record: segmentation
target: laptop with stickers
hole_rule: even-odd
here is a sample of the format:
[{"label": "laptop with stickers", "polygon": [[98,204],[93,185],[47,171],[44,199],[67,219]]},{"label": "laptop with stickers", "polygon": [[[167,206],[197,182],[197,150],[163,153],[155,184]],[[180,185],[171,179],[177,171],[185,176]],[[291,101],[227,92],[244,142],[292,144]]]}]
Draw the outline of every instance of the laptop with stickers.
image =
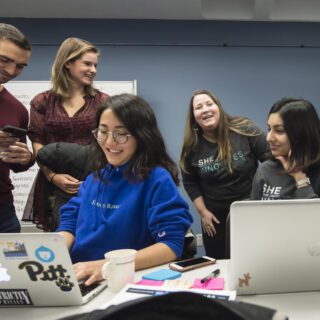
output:
[{"label": "laptop with stickers", "polygon": [[80,305],[89,301],[106,287],[106,282],[87,287],[77,282],[73,269],[69,253],[63,238],[60,234],[54,233],[0,233],[0,307],[16,306],[57,306]]},{"label": "laptop with stickers", "polygon": [[302,200],[243,201],[233,203],[230,212],[230,235],[231,255],[229,275],[229,281],[230,289],[236,290],[238,295],[310,291],[320,290],[320,199],[306,199]]}]

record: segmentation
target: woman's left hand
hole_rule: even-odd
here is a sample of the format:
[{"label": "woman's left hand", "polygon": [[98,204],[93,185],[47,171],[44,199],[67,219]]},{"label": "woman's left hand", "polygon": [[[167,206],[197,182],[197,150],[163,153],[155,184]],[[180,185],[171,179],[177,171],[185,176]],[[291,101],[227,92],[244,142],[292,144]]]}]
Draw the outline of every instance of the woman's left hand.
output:
[{"label": "woman's left hand", "polygon": [[80,280],[84,281],[85,286],[86,285],[90,285],[94,283],[95,282],[103,280],[101,272],[102,267],[106,261],[106,260],[102,259],[104,260],[100,260],[85,262],[80,262],[73,265],[76,277],[78,281]]},{"label": "woman's left hand", "polygon": [[75,194],[77,193],[82,182],[68,174],[55,174],[51,180],[51,182],[57,186],[60,189],[65,192],[69,194]]},{"label": "woman's left hand", "polygon": [[[275,158],[280,161],[282,164],[285,171],[287,171],[289,167],[290,164],[289,159],[291,152],[292,151],[290,151],[287,157],[283,156],[279,156]],[[289,173],[296,181],[298,181],[305,178],[306,176],[306,174],[304,172],[300,170],[296,170]]]},{"label": "woman's left hand", "polygon": [[280,161],[285,171],[287,171],[289,167],[289,157],[282,156],[279,156],[275,158]]}]

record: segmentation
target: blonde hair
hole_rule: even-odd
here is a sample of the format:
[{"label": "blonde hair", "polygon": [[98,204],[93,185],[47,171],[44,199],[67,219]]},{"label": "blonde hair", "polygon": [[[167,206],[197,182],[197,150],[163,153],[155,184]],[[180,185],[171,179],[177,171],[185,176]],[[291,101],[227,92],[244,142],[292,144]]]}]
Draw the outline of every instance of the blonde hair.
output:
[{"label": "blonde hair", "polygon": [[193,101],[195,96],[202,94],[208,95],[215,103],[218,107],[220,112],[220,117],[217,132],[217,137],[218,151],[217,160],[221,160],[229,173],[233,173],[232,164],[232,148],[230,138],[230,130],[238,134],[248,136],[256,136],[263,132],[256,127],[252,128],[252,121],[243,117],[237,117],[231,116],[224,111],[221,103],[217,97],[207,90],[200,90],[195,92],[190,99],[189,108],[186,121],[183,144],[179,163],[181,168],[184,172],[188,173],[186,161],[191,151],[194,150],[198,143],[199,137],[203,132],[201,128],[197,124],[194,117],[193,108]]},{"label": "blonde hair", "polygon": [[[87,41],[77,38],[67,38],[61,45],[58,51],[54,62],[52,66],[51,77],[52,87],[52,91],[59,95],[64,99],[70,98],[73,81],[72,77],[70,75],[69,71],[66,67],[66,63],[74,61],[81,58],[85,53],[90,52],[96,53],[98,56],[99,52],[98,49],[93,45]],[[95,96],[98,91],[91,86],[85,86],[85,93],[91,96]]]}]

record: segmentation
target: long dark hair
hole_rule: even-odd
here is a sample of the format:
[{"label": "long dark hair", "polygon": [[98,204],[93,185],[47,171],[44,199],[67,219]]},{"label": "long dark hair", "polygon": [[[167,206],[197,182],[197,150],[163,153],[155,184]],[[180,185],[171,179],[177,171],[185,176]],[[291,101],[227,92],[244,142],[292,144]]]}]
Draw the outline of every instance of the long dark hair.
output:
[{"label": "long dark hair", "polygon": [[290,172],[297,170],[307,171],[310,167],[320,164],[320,123],[318,115],[315,108],[312,103],[305,99],[287,98],[282,98],[273,105],[269,113],[269,117],[273,113],[279,113],[284,125],[284,129],[290,142],[291,148],[291,152],[289,158],[290,165],[287,171]]},{"label": "long dark hair", "polygon": [[[167,153],[164,141],[158,127],[155,115],[151,108],[145,100],[140,97],[129,94],[120,94],[111,97],[99,107],[96,114],[95,123],[96,129],[99,125],[101,116],[105,110],[110,109],[114,114],[118,118],[137,141],[137,150],[128,164],[126,168],[125,175],[128,180],[145,180],[151,170],[157,166],[165,167],[169,172],[177,186],[179,184],[178,171],[177,166]],[[91,147],[93,156],[91,166],[102,181],[102,171],[108,162],[98,143],[94,141]]]}]

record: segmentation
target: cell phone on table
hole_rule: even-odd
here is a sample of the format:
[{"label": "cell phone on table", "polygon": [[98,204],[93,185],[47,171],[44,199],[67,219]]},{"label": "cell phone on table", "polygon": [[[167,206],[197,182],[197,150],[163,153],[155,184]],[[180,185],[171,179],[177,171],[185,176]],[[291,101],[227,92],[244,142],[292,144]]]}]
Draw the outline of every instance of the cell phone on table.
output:
[{"label": "cell phone on table", "polygon": [[5,125],[1,130],[1,131],[9,133],[13,136],[16,137],[22,137],[26,135],[28,131],[28,130],[21,128],[10,125]]},{"label": "cell phone on table", "polygon": [[179,261],[172,263],[169,264],[169,268],[176,271],[183,272],[191,270],[216,263],[216,259],[206,256],[201,256],[203,257],[199,257],[186,260]]}]

